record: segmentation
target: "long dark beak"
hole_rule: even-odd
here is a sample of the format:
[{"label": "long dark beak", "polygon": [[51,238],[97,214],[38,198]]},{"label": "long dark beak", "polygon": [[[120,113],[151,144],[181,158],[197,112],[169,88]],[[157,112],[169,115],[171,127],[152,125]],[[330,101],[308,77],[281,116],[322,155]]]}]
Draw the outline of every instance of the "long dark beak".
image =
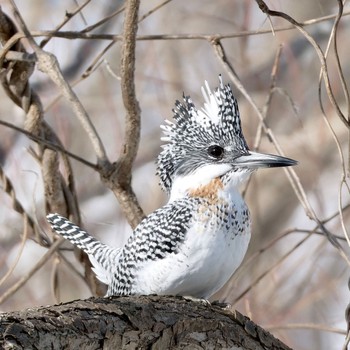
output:
[{"label": "long dark beak", "polygon": [[242,167],[246,167],[252,169],[271,167],[283,167],[296,165],[298,162],[292,159],[277,155],[266,154],[254,152],[249,151],[248,153],[238,157],[234,159],[234,164]]}]

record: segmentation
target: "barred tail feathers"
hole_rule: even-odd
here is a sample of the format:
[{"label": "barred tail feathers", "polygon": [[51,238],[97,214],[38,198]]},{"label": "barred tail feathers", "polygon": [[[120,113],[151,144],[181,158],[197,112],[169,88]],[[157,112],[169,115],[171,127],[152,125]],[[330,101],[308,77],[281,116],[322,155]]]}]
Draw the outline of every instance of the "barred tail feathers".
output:
[{"label": "barred tail feathers", "polygon": [[49,214],[46,218],[55,232],[71,242],[75,246],[84,251],[88,256],[93,266],[93,270],[100,281],[108,285],[110,284],[113,275],[113,271],[118,263],[120,253],[120,249],[111,248],[92,237],[78,226],[74,224],[64,217],[58,214]]}]

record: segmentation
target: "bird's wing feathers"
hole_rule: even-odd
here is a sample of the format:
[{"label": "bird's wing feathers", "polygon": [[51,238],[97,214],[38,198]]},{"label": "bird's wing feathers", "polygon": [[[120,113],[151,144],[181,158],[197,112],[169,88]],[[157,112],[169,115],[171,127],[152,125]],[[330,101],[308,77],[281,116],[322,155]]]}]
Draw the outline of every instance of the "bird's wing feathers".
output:
[{"label": "bird's wing feathers", "polygon": [[145,261],[162,259],[170,253],[176,253],[184,240],[192,218],[195,201],[187,198],[172,202],[155,211],[148,216],[139,224],[123,249],[121,255],[121,261],[131,262],[136,265],[140,262]]}]

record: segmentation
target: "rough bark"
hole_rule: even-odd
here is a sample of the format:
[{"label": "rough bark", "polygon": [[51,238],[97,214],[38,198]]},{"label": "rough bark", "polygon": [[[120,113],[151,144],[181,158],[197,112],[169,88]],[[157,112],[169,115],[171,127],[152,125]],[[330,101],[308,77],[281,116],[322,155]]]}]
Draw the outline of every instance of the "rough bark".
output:
[{"label": "rough bark", "polygon": [[236,311],[232,312],[207,304],[197,301],[190,301],[180,297],[141,296],[143,297],[134,297],[91,298],[87,300],[79,300],[58,305],[0,314],[0,348],[5,349],[153,349],[275,349],[290,349],[280,341],[247,318]]}]

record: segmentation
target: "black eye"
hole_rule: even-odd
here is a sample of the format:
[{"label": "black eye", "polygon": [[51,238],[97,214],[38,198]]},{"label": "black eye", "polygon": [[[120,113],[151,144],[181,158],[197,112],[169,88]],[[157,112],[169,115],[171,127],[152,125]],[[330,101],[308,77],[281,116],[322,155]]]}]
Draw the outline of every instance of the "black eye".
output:
[{"label": "black eye", "polygon": [[218,145],[212,145],[208,147],[208,154],[212,157],[216,159],[221,159],[223,156],[224,152],[224,148]]}]

